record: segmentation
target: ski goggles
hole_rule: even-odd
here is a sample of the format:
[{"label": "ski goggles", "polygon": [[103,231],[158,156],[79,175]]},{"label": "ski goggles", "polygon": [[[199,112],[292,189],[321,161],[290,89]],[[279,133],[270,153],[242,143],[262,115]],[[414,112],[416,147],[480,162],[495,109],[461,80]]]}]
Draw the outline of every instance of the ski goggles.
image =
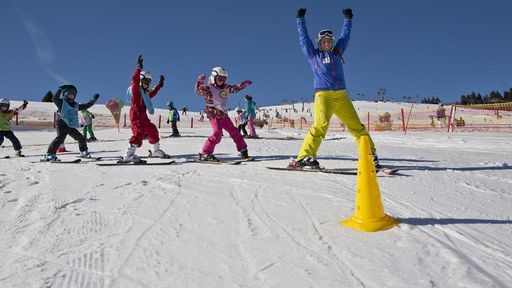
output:
[{"label": "ski goggles", "polygon": [[322,30],[318,33],[318,37],[319,39],[327,37],[330,38],[334,38],[334,34],[332,30]]},{"label": "ski goggles", "polygon": [[219,75],[217,75],[215,76],[218,81],[226,81],[227,79],[227,77]]},{"label": "ski goggles", "polygon": [[152,80],[148,78],[143,78],[142,80],[141,78],[141,83],[144,84],[148,85],[150,84]]}]

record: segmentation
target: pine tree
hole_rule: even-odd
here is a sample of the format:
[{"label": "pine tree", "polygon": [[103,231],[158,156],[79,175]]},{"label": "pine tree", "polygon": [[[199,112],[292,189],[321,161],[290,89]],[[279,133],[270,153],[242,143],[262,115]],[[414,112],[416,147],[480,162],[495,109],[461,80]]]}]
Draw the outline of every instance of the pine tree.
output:
[{"label": "pine tree", "polygon": [[42,99],[42,102],[53,102],[52,97],[53,97],[53,93],[50,91],[48,91]]}]

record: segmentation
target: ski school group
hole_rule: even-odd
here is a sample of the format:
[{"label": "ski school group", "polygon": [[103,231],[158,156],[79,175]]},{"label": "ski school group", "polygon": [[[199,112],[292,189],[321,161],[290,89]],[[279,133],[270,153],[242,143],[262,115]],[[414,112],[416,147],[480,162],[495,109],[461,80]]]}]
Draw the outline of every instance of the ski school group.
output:
[{"label": "ski school group", "polygon": [[[365,127],[361,122],[346,91],[343,67],[344,62],[343,55],[348,46],[351,32],[353,14],[352,9],[342,9],[344,20],[339,39],[335,42],[333,30],[326,29],[319,32],[316,38],[316,46],[308,35],[305,18],[306,9],[302,8],[297,11],[297,25],[301,49],[310,65],[314,75],[314,123],[305,138],[296,159],[289,164],[290,169],[321,169],[317,157],[317,152],[326,133],[333,113],[344,123],[359,145],[359,139],[363,136],[367,136],[369,140],[375,168],[381,168],[376,152],[375,146]],[[244,121],[238,130],[228,116],[228,94],[236,93],[252,84],[249,80],[233,85],[227,83],[228,73],[224,67],[214,67],[205,84],[206,77],[203,73],[198,77],[195,87],[196,94],[205,97],[205,111],[214,132],[205,141],[197,160],[205,162],[220,162],[213,154],[216,145],[221,141],[223,130],[227,131],[233,140],[241,158],[245,160],[252,160],[248,153],[247,144],[240,132],[241,128],[245,132]],[[160,75],[158,83],[150,89],[152,78],[149,72],[143,70],[143,58],[140,54],[137,59],[137,65],[127,92],[131,98],[130,119],[132,134],[125,154],[119,162],[124,163],[146,163],[136,153],[136,149],[142,146],[143,139],[147,138],[152,147],[151,157],[170,158],[160,147],[160,139],[157,127],[149,119],[147,113],[153,114],[154,110],[151,100],[164,85],[164,76]],[[79,142],[80,158],[91,158],[87,145],[87,139],[77,130],[79,126],[78,111],[85,111],[96,103],[100,95],[96,93],[89,102],[82,104],[75,102],[77,88],[72,85],[61,85],[53,95],[52,100],[57,107],[58,120],[56,124],[57,137],[51,142],[41,161],[46,162],[60,161],[55,154],[68,135]],[[5,137],[11,141],[17,156],[22,156],[20,140],[13,133],[10,122],[12,118],[27,107],[28,102],[24,101],[19,108],[11,111],[9,100],[0,98],[0,146]],[[255,104],[251,96],[246,95],[246,117],[249,123],[249,137],[257,138],[253,123],[255,116]],[[175,122],[179,120],[179,114],[173,106],[172,101],[167,104],[171,114],[168,121],[173,122],[173,136],[179,136]],[[242,114],[242,110],[237,109],[238,115]]]}]

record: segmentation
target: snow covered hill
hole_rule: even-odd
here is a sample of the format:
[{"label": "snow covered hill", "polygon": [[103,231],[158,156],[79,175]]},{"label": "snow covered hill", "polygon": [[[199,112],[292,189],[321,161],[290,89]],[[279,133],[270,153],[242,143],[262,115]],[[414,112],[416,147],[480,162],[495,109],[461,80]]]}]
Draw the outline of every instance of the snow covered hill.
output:
[{"label": "snow covered hill", "polygon": [[[258,161],[236,165],[210,165],[184,162],[197,154],[210,133],[210,128],[181,128],[182,137],[161,139],[162,148],[176,160],[176,164],[167,166],[101,167],[88,159],[80,164],[37,163],[56,133],[51,130],[17,130],[16,134],[24,146],[25,158],[0,159],[0,287],[323,287],[512,287],[512,221],[510,217],[512,209],[512,140],[508,134],[411,132],[406,135],[394,132],[372,133],[382,164],[402,169],[397,176],[378,175],[378,180],[386,213],[401,220],[402,224],[387,231],[364,233],[341,226],[338,222],[354,214],[356,176],[268,170],[266,166],[284,167],[299,150],[302,140],[247,139],[249,151]],[[351,135],[329,133],[319,151],[321,165],[331,168],[357,167],[357,148]],[[96,156],[122,155],[127,147],[130,130],[104,129],[96,131],[96,138],[109,141],[89,143],[89,149]],[[230,138],[226,136],[216,148],[216,156],[225,159],[237,159],[237,152]],[[256,130],[262,137],[285,138],[288,134],[303,138],[307,131],[288,129]],[[26,116],[43,111],[42,104],[30,103]],[[0,156],[10,155],[14,152],[6,138]],[[77,152],[78,146],[68,137],[67,149]],[[76,154],[70,153],[59,156],[64,160],[76,159]],[[143,156],[150,146],[146,143],[137,152]],[[171,129],[163,128],[160,133],[167,136]]]}]

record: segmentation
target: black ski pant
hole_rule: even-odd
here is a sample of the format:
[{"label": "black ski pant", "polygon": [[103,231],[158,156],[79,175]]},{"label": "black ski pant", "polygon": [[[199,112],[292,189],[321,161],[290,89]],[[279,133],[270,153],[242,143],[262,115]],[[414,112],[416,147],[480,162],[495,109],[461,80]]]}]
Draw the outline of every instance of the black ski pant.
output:
[{"label": "black ski pant", "polygon": [[245,127],[247,126],[247,123],[243,123],[245,124],[239,124],[238,127],[238,131],[240,134],[242,130],[243,133],[243,136],[247,136],[248,135],[247,131]]},{"label": "black ski pant", "polygon": [[70,127],[63,121],[59,120],[56,127],[57,132],[57,136],[50,144],[47,151],[48,154],[55,154],[61,144],[64,143],[66,137],[69,135],[75,140],[79,142],[79,148],[80,152],[88,150],[86,139],[76,128]]},{"label": "black ski pant", "polygon": [[1,146],[4,140],[4,137],[10,140],[12,143],[14,150],[21,150],[22,148],[22,147],[19,140],[12,131],[0,131],[0,144]]},{"label": "black ski pant", "polygon": [[177,121],[171,121],[172,129],[172,135],[179,135],[179,132],[177,126]]}]

